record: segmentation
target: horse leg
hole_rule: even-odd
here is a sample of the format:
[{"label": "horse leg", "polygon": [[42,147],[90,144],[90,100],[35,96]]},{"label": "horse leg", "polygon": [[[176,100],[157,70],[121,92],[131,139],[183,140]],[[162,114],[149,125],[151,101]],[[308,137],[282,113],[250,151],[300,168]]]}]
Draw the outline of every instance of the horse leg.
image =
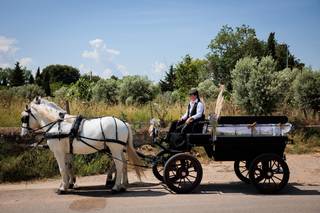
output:
[{"label": "horse leg", "polygon": [[108,167],[106,174],[107,172],[107,177],[105,186],[108,187],[108,186],[112,188],[114,186],[117,173],[116,172],[116,168],[115,163],[113,159],[112,158],[110,164],[109,169]]},{"label": "horse leg", "polygon": [[109,146],[109,147],[111,151],[112,155],[115,159],[114,160],[116,167],[116,172],[117,172],[115,184],[112,189],[112,192],[115,193],[124,190],[125,192],[125,187],[122,183],[123,174],[123,163],[124,159],[122,159],[122,156],[123,148],[121,145],[117,144],[113,144]]},{"label": "horse leg", "polygon": [[76,183],[76,178],[74,174],[73,165],[73,155],[71,154],[66,154],[67,173],[69,181],[69,189],[72,189],[77,187],[75,183]]},{"label": "horse leg", "polygon": [[[122,184],[126,186],[127,187],[129,185],[128,180],[127,164],[126,161],[125,163],[124,161],[123,168],[123,180]],[[124,152],[122,152],[122,159],[126,160],[124,159],[126,159],[125,156]]]},{"label": "horse leg", "polygon": [[60,173],[62,178],[62,182],[58,190],[57,191],[58,194],[60,194],[64,192],[66,192],[69,187],[69,178],[67,173],[66,158],[66,154],[61,152],[54,152],[55,157],[58,163]]}]

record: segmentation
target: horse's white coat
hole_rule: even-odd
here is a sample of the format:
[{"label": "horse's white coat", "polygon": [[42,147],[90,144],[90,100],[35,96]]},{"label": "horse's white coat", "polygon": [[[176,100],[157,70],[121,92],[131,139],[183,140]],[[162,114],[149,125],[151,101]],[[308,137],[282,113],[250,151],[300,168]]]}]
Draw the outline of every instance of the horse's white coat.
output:
[{"label": "horse's white coat", "polygon": [[[117,173],[116,180],[113,190],[118,191],[126,188],[126,184],[128,183],[127,172],[127,165],[122,162],[126,161],[123,149],[127,149],[128,156],[136,165],[140,162],[137,157],[137,155],[133,149],[132,134],[130,125],[126,124],[117,118],[109,117],[104,117],[102,118],[85,120],[81,123],[79,135],[89,138],[104,140],[101,130],[100,122],[101,122],[103,131],[106,138],[111,139],[116,139],[116,131],[115,120],[117,124],[118,140],[127,143],[127,147],[117,143],[109,142],[106,143],[114,158]],[[71,162],[72,156],[69,149],[69,138],[63,138],[61,139],[48,139],[47,143],[50,149],[53,153],[58,163],[62,181],[59,191],[65,191],[69,188],[70,184],[74,184],[75,180]],[[29,116],[29,124],[30,128],[34,129],[40,126],[44,126],[57,119],[60,112],[64,113],[66,112],[53,103],[44,99],[38,100],[38,99],[30,104],[31,111],[36,118],[36,120],[31,116]],[[73,142],[73,154],[89,154],[98,151],[75,139]],[[75,118],[74,116],[66,115],[67,121],[61,121],[60,130],[63,133],[69,133]],[[104,142],[85,139],[82,140],[100,150],[105,148]],[[28,130],[25,128],[27,124],[23,122],[21,133],[22,136],[28,134]],[[50,133],[59,133],[58,125],[57,124],[48,131]],[[136,167],[136,171],[139,177],[142,172],[140,168]],[[26,112],[22,112],[22,116],[26,115]],[[47,127],[42,130],[47,131],[49,127]]]}]

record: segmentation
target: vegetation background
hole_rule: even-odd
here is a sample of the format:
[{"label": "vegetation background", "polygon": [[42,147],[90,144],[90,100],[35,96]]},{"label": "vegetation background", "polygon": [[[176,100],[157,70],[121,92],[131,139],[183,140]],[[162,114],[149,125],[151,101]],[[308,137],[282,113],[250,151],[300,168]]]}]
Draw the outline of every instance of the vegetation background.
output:
[{"label": "vegetation background", "polygon": [[[198,59],[188,55],[184,56],[180,61],[170,67],[165,76],[160,82],[154,83],[144,76],[126,76],[121,79],[115,76],[106,79],[88,74],[81,75],[78,69],[67,65],[49,65],[43,69],[38,68],[34,77],[32,71],[20,66],[19,61],[12,67],[0,68],[0,127],[20,127],[20,113],[24,108],[36,95],[44,96],[62,106],[67,99],[70,103],[71,114],[81,114],[88,117],[114,115],[133,124],[136,130],[147,126],[149,121],[153,117],[158,117],[166,124],[183,114],[188,100],[187,93],[190,88],[195,87],[199,90],[206,107],[206,114],[214,112],[215,100],[218,94],[220,84],[227,86],[224,96],[226,101],[222,110],[222,115],[286,115],[295,128],[290,136],[295,143],[289,146],[287,151],[293,153],[318,152],[320,145],[320,132],[318,128],[311,128],[312,125],[318,125],[320,120],[320,71],[305,66],[300,60],[289,51],[287,43],[277,43],[275,31],[270,33],[267,41],[259,40],[256,36],[255,29],[245,25],[234,28],[225,25],[207,46],[209,51],[205,59]],[[38,178],[51,177],[58,174],[58,169],[52,154],[47,150],[25,150],[18,146],[6,143],[0,142],[0,181],[14,181]],[[84,175],[103,173],[109,162],[108,158],[100,153],[86,156],[77,156],[75,160],[77,174]]]}]

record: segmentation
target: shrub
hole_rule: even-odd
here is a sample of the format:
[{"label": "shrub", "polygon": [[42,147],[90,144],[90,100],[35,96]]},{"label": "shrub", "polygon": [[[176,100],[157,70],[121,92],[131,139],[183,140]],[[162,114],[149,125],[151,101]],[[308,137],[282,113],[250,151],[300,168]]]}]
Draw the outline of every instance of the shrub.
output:
[{"label": "shrub", "polygon": [[277,81],[277,75],[275,75],[275,70],[276,64],[273,59],[269,56],[262,58],[260,62],[255,58],[248,58],[240,59],[237,63],[234,70],[232,72],[232,80],[234,91],[234,95],[235,103],[245,109],[247,113],[258,115],[269,114],[274,111],[281,97],[281,93],[277,89],[276,85]]},{"label": "shrub", "polygon": [[31,101],[33,99],[37,96],[45,96],[45,94],[44,90],[37,85],[33,84],[28,84],[22,86],[9,88],[7,92],[6,91],[7,95],[11,95],[10,94],[15,96],[27,99]]},{"label": "shrub", "polygon": [[156,93],[156,89],[152,82],[145,77],[137,76],[127,76],[125,77],[124,77],[120,85],[119,97],[121,102],[127,104],[143,104],[147,102],[152,100],[155,97]]},{"label": "shrub", "polygon": [[94,86],[92,89],[92,96],[94,101],[99,101],[110,104],[117,104],[118,100],[119,87],[118,83],[115,79],[111,79],[103,80],[105,79],[100,79]]},{"label": "shrub", "polygon": [[64,86],[62,87],[61,88],[57,90],[53,93],[56,98],[61,99],[66,99],[68,96],[69,88]]},{"label": "shrub", "polygon": [[295,100],[299,108],[306,110],[312,110],[317,113],[320,109],[320,73],[305,69],[302,73],[298,75],[293,84],[293,88],[294,92]]},{"label": "shrub", "polygon": [[213,99],[217,98],[218,94],[219,94],[219,90],[213,82],[212,80],[208,79],[206,81],[200,82],[197,88],[201,96],[206,99]]},{"label": "shrub", "polygon": [[76,83],[72,85],[68,91],[68,95],[67,96],[72,98],[76,98],[81,100],[90,101],[92,97],[92,82],[89,81],[84,78],[80,78]]}]

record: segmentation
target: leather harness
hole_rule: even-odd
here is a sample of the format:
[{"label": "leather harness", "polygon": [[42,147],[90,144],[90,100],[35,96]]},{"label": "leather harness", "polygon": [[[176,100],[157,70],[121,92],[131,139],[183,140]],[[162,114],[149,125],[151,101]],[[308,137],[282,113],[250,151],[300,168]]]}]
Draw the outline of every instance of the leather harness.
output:
[{"label": "leather harness", "polygon": [[[119,144],[125,146],[128,144],[118,139],[118,131],[117,122],[115,118],[113,117],[115,124],[115,139],[106,138],[104,131],[103,132],[102,121],[101,123],[102,118],[100,118],[100,127],[103,138],[101,139],[90,138],[83,136],[81,136],[79,131],[82,121],[86,120],[80,115],[76,117],[76,118],[69,133],[61,133],[60,129],[60,125],[63,120],[58,121],[58,133],[52,133],[46,132],[44,136],[45,139],[56,139],[69,138],[69,150],[70,154],[73,154],[73,143],[74,139],[78,139],[77,140],[98,151],[100,151],[95,147],[83,140],[84,139],[104,142],[104,149],[107,149],[106,144],[106,142],[118,143]],[[122,121],[125,125],[128,128],[127,124],[123,121]]]}]

